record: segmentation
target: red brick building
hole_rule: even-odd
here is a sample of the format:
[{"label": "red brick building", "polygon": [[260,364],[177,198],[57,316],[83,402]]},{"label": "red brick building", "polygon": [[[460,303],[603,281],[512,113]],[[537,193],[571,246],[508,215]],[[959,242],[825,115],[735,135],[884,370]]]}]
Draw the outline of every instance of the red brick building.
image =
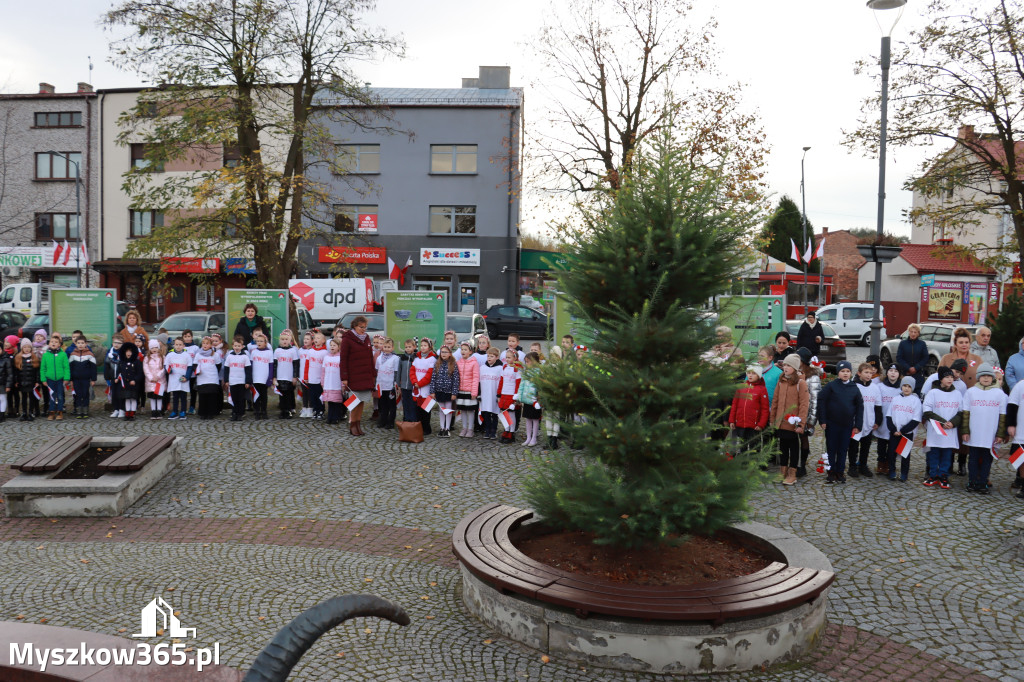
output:
[{"label": "red brick building", "polygon": [[815,243],[819,245],[824,238],[824,274],[833,278],[834,285],[833,302],[858,301],[858,270],[866,261],[857,250],[858,238],[845,230],[831,231],[826,227],[815,238]]}]

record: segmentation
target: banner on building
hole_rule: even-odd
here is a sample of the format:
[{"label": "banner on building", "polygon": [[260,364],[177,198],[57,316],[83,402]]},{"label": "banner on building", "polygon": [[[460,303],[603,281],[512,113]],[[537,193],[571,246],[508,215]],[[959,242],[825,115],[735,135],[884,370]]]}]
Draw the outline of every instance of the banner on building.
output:
[{"label": "banner on building", "polygon": [[425,248],[420,250],[420,266],[480,266],[480,249],[431,249]]},{"label": "banner on building", "polygon": [[376,247],[320,246],[318,250],[318,261],[322,263],[353,263],[386,264],[386,248]]},{"label": "banner on building", "polygon": [[922,303],[927,306],[927,321],[947,321],[960,322],[962,315],[965,286],[964,282],[944,282],[940,281],[931,286],[922,288]]}]

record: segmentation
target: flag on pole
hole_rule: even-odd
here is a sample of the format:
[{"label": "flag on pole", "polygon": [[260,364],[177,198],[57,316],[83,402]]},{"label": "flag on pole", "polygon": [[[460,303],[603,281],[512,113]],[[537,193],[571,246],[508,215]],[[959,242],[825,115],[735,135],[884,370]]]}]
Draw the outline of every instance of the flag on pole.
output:
[{"label": "flag on pole", "polygon": [[813,238],[808,243],[805,252],[803,256],[805,263],[810,264],[814,257],[814,249]]},{"label": "flag on pole", "polygon": [[161,396],[164,394],[165,386],[162,382],[158,382],[154,384],[154,388],[153,393],[156,395]]},{"label": "flag on pole", "polygon": [[507,409],[499,414],[499,420],[503,427],[505,431],[512,431],[514,427],[514,418]]},{"label": "flag on pole", "polygon": [[352,410],[362,402],[353,391],[348,398],[343,401],[344,406],[350,410]]},{"label": "flag on pole", "polygon": [[998,444],[994,443],[993,444],[990,449],[990,451],[994,459],[998,460],[999,456],[996,450]]},{"label": "flag on pole", "polygon": [[83,238],[80,243],[80,251],[78,261],[80,263],[84,262],[86,267],[89,267],[91,264],[89,257],[87,246],[85,239]]},{"label": "flag on pole", "polygon": [[823,237],[819,243],[814,255],[815,257],[819,259],[823,258],[824,254],[824,248],[825,238]]},{"label": "flag on pole", "polygon": [[62,247],[63,255],[62,264],[65,265],[69,264],[71,249],[66,239],[63,242]]},{"label": "flag on pole", "polygon": [[390,256],[387,260],[388,267],[389,279],[399,279],[400,271],[397,265]]},{"label": "flag on pole", "polygon": [[801,255],[792,238],[791,239],[791,254],[790,259],[798,263],[802,263]]},{"label": "flag on pole", "polygon": [[539,401],[535,400],[533,404],[533,408],[538,410],[542,409],[540,404]]},{"label": "flag on pole", "polygon": [[300,380],[296,386],[298,397],[303,398],[304,396],[304,390],[307,386],[304,382]]},{"label": "flag on pole", "polygon": [[75,394],[74,387],[73,383],[69,381],[70,382],[65,382],[65,390],[70,392],[70,393],[73,397]]},{"label": "flag on pole", "polygon": [[106,387],[104,392],[105,394],[105,396],[110,396],[111,387],[109,383],[108,383]]},{"label": "flag on pole", "polygon": [[941,423],[937,420],[933,419],[930,422],[935,430],[941,435],[944,436],[948,435],[947,431],[943,427]]},{"label": "flag on pole", "polygon": [[435,399],[428,397],[420,398],[419,404],[420,408],[429,413],[437,404]]},{"label": "flag on pole", "polygon": [[913,441],[902,434],[899,435],[899,440],[896,446],[895,452],[902,457],[906,458],[910,456],[913,444]]},{"label": "flag on pole", "polygon": [[36,386],[33,390],[33,394],[36,399],[41,401],[43,399],[43,395],[39,386]]},{"label": "flag on pole", "polygon": [[1024,463],[1024,448],[1019,444],[1014,444],[1009,455],[1009,462],[1015,469],[1019,469]]},{"label": "flag on pole", "polygon": [[54,240],[51,240],[52,244],[52,265],[55,266],[57,265],[60,259],[63,249],[63,247]]},{"label": "flag on pole", "polygon": [[375,384],[374,397],[378,399],[382,397],[382,392],[379,383]]}]

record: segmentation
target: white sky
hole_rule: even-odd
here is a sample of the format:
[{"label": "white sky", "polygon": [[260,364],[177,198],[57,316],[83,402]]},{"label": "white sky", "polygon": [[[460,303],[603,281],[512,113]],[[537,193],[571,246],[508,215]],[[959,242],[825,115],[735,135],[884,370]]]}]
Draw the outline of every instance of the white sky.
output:
[{"label": "white sky", "polygon": [[[720,21],[716,39],[722,54],[721,69],[730,79],[744,82],[744,104],[758,112],[771,150],[766,171],[775,197],[787,194],[800,203],[800,160],[803,146],[811,146],[806,158],[806,207],[808,217],[817,230],[876,226],[878,160],[849,153],[840,144],[842,130],[854,127],[861,100],[879,86],[867,75],[853,76],[854,61],[878,56],[881,34],[864,0],[727,0],[716,6],[707,0],[694,0],[699,12],[713,15]],[[551,0],[521,0],[513,4],[460,0],[380,0],[376,21],[404,37],[407,44],[406,59],[356,66],[361,79],[380,87],[459,87],[462,77],[476,76],[478,65],[510,65],[513,85],[524,86],[542,76],[524,44],[536,34]],[[109,34],[98,25],[99,14],[110,7],[110,0],[58,0],[54,3],[7,2],[0,30],[0,92],[35,92],[40,81],[56,84],[58,92],[74,91],[77,81],[90,80],[96,88],[140,85],[134,74],[118,70],[107,61]],[[922,150],[896,150],[890,147],[887,169],[886,231],[909,235],[910,229],[900,216],[912,198],[900,186],[926,156]],[[911,0],[893,34],[894,42],[905,37],[909,28],[924,25],[925,0]],[[523,208],[523,229],[541,231],[545,220],[527,203]],[[526,89],[527,125],[531,114],[531,90]],[[89,55],[95,65],[91,78],[88,69]]]}]

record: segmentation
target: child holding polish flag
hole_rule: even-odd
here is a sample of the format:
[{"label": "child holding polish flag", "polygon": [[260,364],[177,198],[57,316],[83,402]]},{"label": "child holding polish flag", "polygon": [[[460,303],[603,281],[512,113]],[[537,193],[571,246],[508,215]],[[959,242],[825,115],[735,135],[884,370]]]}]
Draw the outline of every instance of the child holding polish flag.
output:
[{"label": "child holding polish flag", "polygon": [[333,337],[329,342],[329,350],[322,363],[322,395],[321,399],[326,408],[326,420],[328,425],[335,425],[341,423],[342,415],[343,389],[340,371],[341,361],[341,342]]},{"label": "child holding polish flag", "polygon": [[460,379],[459,390],[456,397],[456,406],[461,412],[462,429],[459,437],[472,437],[474,432],[473,418],[478,406],[477,396],[480,382],[480,366],[473,354],[472,345],[468,342],[463,342],[460,347],[461,358],[457,360]]},{"label": "child holding polish flag", "polygon": [[923,417],[927,422],[927,440],[929,447],[927,455],[927,476],[923,483],[927,487],[939,486],[943,489],[950,489],[948,478],[952,464],[952,455],[959,445],[958,429],[961,423],[963,404],[961,393],[954,387],[954,377],[952,369],[943,366],[938,368],[939,385],[930,390],[925,398],[923,408]]},{"label": "child holding polish flag", "polygon": [[[501,381],[498,393],[498,406],[502,412],[508,411],[511,421],[511,427],[505,430],[501,437],[502,444],[515,444],[516,412],[514,408],[516,394],[520,386],[522,365],[514,352],[505,354],[506,360],[501,373]],[[516,350],[510,346],[510,350]]]},{"label": "child holding polish flag", "polygon": [[967,465],[969,474],[968,491],[988,495],[989,491],[988,482],[993,457],[992,446],[1006,441],[1006,419],[1007,395],[996,386],[994,369],[989,363],[983,363],[977,368],[975,385],[968,389],[963,398],[963,411],[960,431],[961,439],[969,448]]},{"label": "child holding polish flag", "polygon": [[454,417],[452,410],[453,399],[460,387],[460,373],[456,362],[449,347],[445,345],[439,349],[439,356],[434,366],[430,381],[430,397],[436,400],[440,408],[440,427],[439,438],[450,438],[450,427]]},{"label": "child holding polish flag", "polygon": [[381,354],[375,360],[376,379],[375,383],[378,408],[378,428],[389,429],[394,428],[397,410],[397,401],[401,391],[400,387],[399,375],[401,360],[400,356],[394,353],[394,340],[390,338],[383,338]]},{"label": "child holding polish flag", "polygon": [[285,329],[279,336],[279,346],[274,352],[274,375],[270,380],[276,383],[276,392],[279,396],[278,406],[280,419],[292,419],[295,407],[295,391],[300,369],[299,350],[293,344],[293,335],[290,329]]},{"label": "child holding polish flag", "polygon": [[164,396],[166,392],[167,376],[165,368],[164,357],[160,342],[151,338],[148,342],[148,352],[143,364],[143,369],[145,377],[145,390],[148,395],[152,421],[161,419],[163,415],[162,409]]},{"label": "child holding polish flag", "polygon": [[[409,375],[412,390],[412,398],[417,402],[430,396],[431,380],[437,360],[431,341],[425,338],[420,341],[419,352],[410,364]],[[424,436],[431,435],[430,418],[430,413],[417,405],[416,413],[422,426]],[[408,416],[405,421],[409,421]]]},{"label": "child holding polish flag", "polygon": [[536,386],[530,379],[531,375],[540,367],[541,361],[538,352],[531,351],[525,355],[525,368],[522,374],[522,379],[515,397],[515,401],[522,406],[522,412],[526,430],[526,436],[525,446],[536,446],[539,434],[542,411],[539,405]]},{"label": "child holding polish flag", "polygon": [[28,339],[22,339],[20,343],[20,351],[14,358],[15,379],[20,393],[20,400],[22,413],[19,421],[34,421],[32,406],[39,404],[35,394],[40,385],[39,380],[40,358],[34,351],[32,342]]},{"label": "child holding polish flag", "polygon": [[899,480],[906,483],[909,473],[910,456],[899,449],[904,438],[910,441],[902,447],[911,448],[918,428],[923,416],[923,410],[920,398],[914,392],[916,385],[915,379],[910,375],[902,379],[900,386],[900,395],[893,397],[887,408],[886,423],[891,438],[886,451],[888,476],[888,480],[896,480],[896,457],[900,456],[900,467]]},{"label": "child holding polish flag", "polygon": [[489,347],[486,353],[487,361],[479,367],[480,380],[479,407],[480,413],[483,417],[484,439],[496,440],[497,434],[499,404],[498,397],[499,387],[502,381],[502,374],[504,366],[499,359],[500,351],[495,347]]},{"label": "child holding polish flag", "polygon": [[[1007,434],[1011,443],[1010,452],[1010,461],[1016,470],[1017,481],[1024,479],[1024,466],[1020,466],[1024,461],[1024,453],[1016,454],[1024,445],[1024,410],[1019,409],[1024,396],[1024,381],[1017,381],[1010,393],[1008,399],[1006,416]],[[1017,498],[1024,499],[1024,485],[1016,494]]]},{"label": "child holding polish flag", "polygon": [[252,364],[253,408],[255,420],[268,420],[267,409],[269,388],[274,380],[275,351],[270,347],[268,337],[264,333],[254,334],[255,347],[248,352]]},{"label": "child holding polish flag", "polygon": [[301,393],[303,407],[299,415],[300,418],[313,418],[313,412],[311,398],[311,394],[308,388],[309,363],[313,353],[314,335],[312,332],[306,332],[303,337],[303,341],[302,348],[298,350],[299,360],[299,368],[297,380],[305,389]]},{"label": "child holding polish flag", "polygon": [[243,336],[236,335],[232,344],[232,351],[225,355],[223,361],[223,379],[224,387],[229,393],[232,410],[231,421],[240,421],[245,414],[246,398],[252,383],[252,368],[250,359],[244,350],[245,346]]}]

